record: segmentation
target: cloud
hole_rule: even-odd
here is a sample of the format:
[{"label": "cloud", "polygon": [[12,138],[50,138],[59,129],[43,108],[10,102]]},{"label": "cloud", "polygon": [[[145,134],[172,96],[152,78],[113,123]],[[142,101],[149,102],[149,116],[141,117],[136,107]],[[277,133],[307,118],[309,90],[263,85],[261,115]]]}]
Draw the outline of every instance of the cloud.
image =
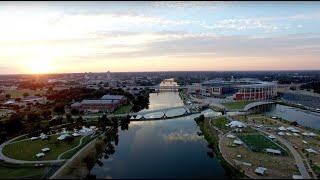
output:
[{"label": "cloud", "polygon": [[156,1],[152,3],[157,7],[161,7],[178,8],[193,8],[191,9],[200,8],[215,8],[220,7],[226,4],[231,4],[231,2],[219,1]]}]

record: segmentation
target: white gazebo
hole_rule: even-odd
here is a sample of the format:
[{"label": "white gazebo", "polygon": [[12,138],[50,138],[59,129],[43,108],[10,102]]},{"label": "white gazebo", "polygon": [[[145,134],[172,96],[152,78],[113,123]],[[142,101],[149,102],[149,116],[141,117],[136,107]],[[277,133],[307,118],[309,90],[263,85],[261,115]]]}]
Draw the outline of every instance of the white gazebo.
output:
[{"label": "white gazebo", "polygon": [[305,135],[303,136],[313,137],[317,136],[317,135],[311,132],[312,133],[305,132],[301,134]]},{"label": "white gazebo", "polygon": [[43,132],[39,137],[42,139],[47,139],[48,138],[47,135],[46,136]]},{"label": "white gazebo", "polygon": [[82,135],[86,135],[94,133],[92,132],[94,131],[90,128],[88,128],[84,126],[83,127],[80,131],[79,129],[79,134]]},{"label": "white gazebo", "polygon": [[33,140],[37,140],[39,138],[37,137],[33,137],[29,138],[33,141]]},{"label": "white gazebo", "polygon": [[259,167],[255,169],[255,173],[261,175],[265,174],[264,173],[267,169],[268,168]]}]

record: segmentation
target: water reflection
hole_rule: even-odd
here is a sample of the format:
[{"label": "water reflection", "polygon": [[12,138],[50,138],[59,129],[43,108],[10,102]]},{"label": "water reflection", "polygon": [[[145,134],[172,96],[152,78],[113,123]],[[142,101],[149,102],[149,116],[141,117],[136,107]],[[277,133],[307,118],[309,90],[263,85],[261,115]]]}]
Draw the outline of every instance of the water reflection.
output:
[{"label": "water reflection", "polygon": [[[224,170],[217,159],[208,151],[207,143],[204,139],[202,135],[198,135],[199,129],[193,119],[201,114],[200,113],[189,116],[171,119],[148,121],[133,121],[127,126],[123,125],[119,128],[119,132],[114,133],[114,141],[110,143],[104,152],[104,156],[100,159],[101,163],[94,166],[90,173],[99,179],[108,178],[184,178],[188,179],[193,178],[226,178]],[[167,103],[165,107],[173,105],[180,106],[183,104],[178,93],[158,93],[160,94],[156,97],[150,93],[150,109],[157,108],[163,108],[163,99],[171,100],[177,98],[179,102],[173,103]],[[201,113],[209,116],[220,115],[211,110],[208,110]],[[153,105],[155,98],[161,101]],[[119,140],[116,146],[116,140]]]},{"label": "water reflection", "polygon": [[320,130],[320,115],[316,113],[312,113],[300,110],[299,109],[287,106],[285,106],[277,104],[275,108],[275,109],[265,113],[266,114],[274,116],[280,117],[289,121],[295,121],[299,123],[300,125],[309,127]]}]

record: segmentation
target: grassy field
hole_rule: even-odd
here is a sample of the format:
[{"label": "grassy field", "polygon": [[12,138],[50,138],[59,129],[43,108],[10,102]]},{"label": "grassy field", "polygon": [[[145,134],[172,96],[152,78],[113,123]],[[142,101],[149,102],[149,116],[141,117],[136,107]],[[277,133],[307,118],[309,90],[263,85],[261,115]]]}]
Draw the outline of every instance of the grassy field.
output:
[{"label": "grassy field", "polygon": [[[8,157],[15,159],[22,160],[53,160],[57,159],[60,154],[79,145],[79,141],[81,137],[75,137],[75,140],[70,144],[64,141],[59,141],[58,145],[54,143],[60,135],[52,135],[50,141],[46,140],[42,140],[40,139],[32,141],[30,139],[23,141],[10,144],[6,145],[3,149],[3,154]],[[35,157],[36,154],[42,152],[41,149],[46,147],[50,148],[50,151],[45,153],[45,156],[40,158]]]},{"label": "grassy field", "polygon": [[25,164],[19,165],[14,164],[0,163],[0,179],[40,179],[49,169],[49,167],[47,166],[40,167],[38,168],[34,167],[34,164]]},{"label": "grassy field", "polygon": [[255,148],[258,152],[265,153],[264,150],[264,149],[268,148],[280,150],[283,155],[288,155],[288,153],[283,148],[276,144],[271,140],[262,135],[254,134],[245,134],[247,135],[241,134],[243,135],[237,135],[241,141],[243,141],[250,150],[251,148],[251,150]]},{"label": "grassy field", "polygon": [[231,128],[224,125],[227,124],[230,122],[226,117],[219,117],[214,119],[211,121],[211,123],[212,125],[220,129],[225,130],[231,130]]},{"label": "grassy field", "polygon": [[243,109],[246,105],[255,102],[253,101],[238,101],[240,102],[235,102],[221,103],[229,109]]},{"label": "grassy field", "polygon": [[114,113],[115,114],[122,114],[129,113],[131,111],[132,107],[131,105],[125,105],[127,106],[123,106],[117,109]]},{"label": "grassy field", "polygon": [[21,97],[19,98],[23,97],[24,92],[25,93],[29,93],[30,95],[41,94],[45,94],[46,92],[46,90],[34,90],[25,89],[21,90],[6,90],[5,92],[6,94],[10,94],[11,96],[11,98],[16,98]]},{"label": "grassy field", "polygon": [[93,139],[93,137],[92,139],[90,134],[89,136],[87,136],[82,140],[82,144],[77,148],[69,152],[64,154],[64,155],[61,156],[61,159],[68,159],[70,158],[75,154],[87,144]]}]

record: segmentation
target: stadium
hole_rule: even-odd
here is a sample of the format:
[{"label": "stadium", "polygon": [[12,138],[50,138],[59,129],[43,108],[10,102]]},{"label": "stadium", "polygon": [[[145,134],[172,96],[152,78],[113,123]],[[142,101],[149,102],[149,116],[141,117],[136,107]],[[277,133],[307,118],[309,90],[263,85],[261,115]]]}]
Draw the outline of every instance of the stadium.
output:
[{"label": "stadium", "polygon": [[226,81],[221,79],[216,79],[205,81],[201,83],[190,85],[188,89],[190,94],[200,95],[210,97],[227,98],[237,100],[262,100],[271,99],[277,96],[277,83],[273,82],[260,81],[256,79],[250,78],[242,78],[236,80],[232,77],[230,81]]}]

